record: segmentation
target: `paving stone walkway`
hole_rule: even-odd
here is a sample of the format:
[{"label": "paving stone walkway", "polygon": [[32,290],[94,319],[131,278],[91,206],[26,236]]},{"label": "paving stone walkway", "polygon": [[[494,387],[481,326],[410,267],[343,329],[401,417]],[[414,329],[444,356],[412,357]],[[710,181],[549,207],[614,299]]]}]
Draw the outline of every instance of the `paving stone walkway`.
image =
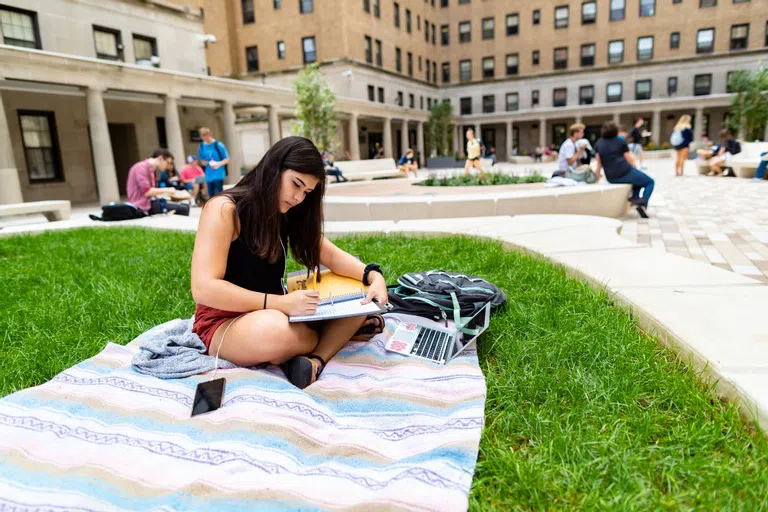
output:
[{"label": "paving stone walkway", "polygon": [[656,180],[656,186],[649,210],[650,219],[642,219],[635,215],[625,218],[622,237],[639,244],[700,261],[747,276],[768,284],[768,181],[757,183],[737,178],[699,176],[690,160],[684,177],[675,178],[671,160],[647,161],[650,175]]}]

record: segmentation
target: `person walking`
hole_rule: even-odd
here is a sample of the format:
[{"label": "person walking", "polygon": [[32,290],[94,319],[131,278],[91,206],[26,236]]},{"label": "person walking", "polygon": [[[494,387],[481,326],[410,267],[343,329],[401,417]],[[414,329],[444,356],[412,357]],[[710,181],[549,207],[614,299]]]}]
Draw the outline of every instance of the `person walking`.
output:
[{"label": "person walking", "polygon": [[642,117],[638,117],[632,129],[629,133],[627,138],[628,146],[636,161],[636,167],[645,170],[644,161],[644,155],[642,143],[642,139],[651,135],[651,133],[643,129],[644,120]]},{"label": "person walking", "polygon": [[634,160],[626,142],[618,137],[618,127],[614,122],[610,121],[602,124],[601,137],[595,145],[597,166],[595,172],[599,181],[601,174],[601,169],[605,169],[606,179],[611,183],[622,183],[632,185],[632,194],[629,201],[635,206],[638,213],[642,218],[648,218],[646,210],[650,198],[654,188],[654,180],[649,176],[633,166]]},{"label": "person walking", "polygon": [[209,198],[212,198],[223,191],[223,183],[227,173],[227,165],[229,162],[229,156],[226,148],[224,144],[214,138],[211,130],[206,127],[202,127],[198,130],[203,141],[198,148],[198,159],[200,163],[205,169],[205,174]]},{"label": "person walking", "polygon": [[683,176],[684,166],[685,162],[688,158],[690,145],[693,139],[693,132],[691,128],[691,116],[686,114],[680,117],[674,128],[670,141],[676,151],[675,176]]},{"label": "person walking", "polygon": [[467,142],[466,150],[467,158],[464,171],[466,176],[468,176],[472,167],[475,167],[482,175],[483,170],[480,164],[480,155],[481,151],[479,141],[475,138],[473,129],[469,128],[466,132]]}]

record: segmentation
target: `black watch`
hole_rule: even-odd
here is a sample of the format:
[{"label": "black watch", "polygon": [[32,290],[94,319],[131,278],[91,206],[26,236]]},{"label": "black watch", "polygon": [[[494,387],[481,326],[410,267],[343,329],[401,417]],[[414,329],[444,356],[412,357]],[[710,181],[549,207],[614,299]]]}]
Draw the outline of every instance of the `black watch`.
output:
[{"label": "black watch", "polygon": [[371,283],[369,282],[368,277],[369,273],[372,271],[378,272],[379,274],[383,275],[381,268],[378,264],[369,264],[365,268],[363,274],[362,281],[365,286],[370,286]]}]

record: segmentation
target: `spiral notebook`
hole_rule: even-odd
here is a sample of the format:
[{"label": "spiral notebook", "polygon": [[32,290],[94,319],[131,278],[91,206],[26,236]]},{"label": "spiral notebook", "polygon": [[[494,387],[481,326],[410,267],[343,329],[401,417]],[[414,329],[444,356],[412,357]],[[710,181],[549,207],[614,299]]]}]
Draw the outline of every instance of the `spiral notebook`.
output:
[{"label": "spiral notebook", "polygon": [[[337,275],[325,267],[320,267],[315,288],[320,294],[320,302],[314,315],[289,316],[290,322],[307,322],[366,315],[387,311],[378,304],[374,302],[364,305],[360,303],[366,296],[368,287],[358,280]],[[300,290],[312,289],[313,283],[313,273],[303,270],[288,274],[288,293]]]}]

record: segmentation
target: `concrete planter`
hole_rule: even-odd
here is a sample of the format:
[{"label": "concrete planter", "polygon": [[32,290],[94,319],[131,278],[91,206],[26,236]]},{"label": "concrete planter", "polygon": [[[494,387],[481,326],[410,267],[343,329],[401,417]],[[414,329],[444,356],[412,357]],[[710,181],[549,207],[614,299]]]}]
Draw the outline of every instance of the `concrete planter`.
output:
[{"label": "concrete planter", "polygon": [[464,161],[458,161],[452,156],[448,157],[435,157],[427,159],[427,167],[432,169],[449,168],[460,168],[464,166]]},{"label": "concrete planter", "polygon": [[648,150],[644,151],[644,157],[648,159],[662,159],[673,158],[675,151],[672,149],[665,149],[663,150]]}]

